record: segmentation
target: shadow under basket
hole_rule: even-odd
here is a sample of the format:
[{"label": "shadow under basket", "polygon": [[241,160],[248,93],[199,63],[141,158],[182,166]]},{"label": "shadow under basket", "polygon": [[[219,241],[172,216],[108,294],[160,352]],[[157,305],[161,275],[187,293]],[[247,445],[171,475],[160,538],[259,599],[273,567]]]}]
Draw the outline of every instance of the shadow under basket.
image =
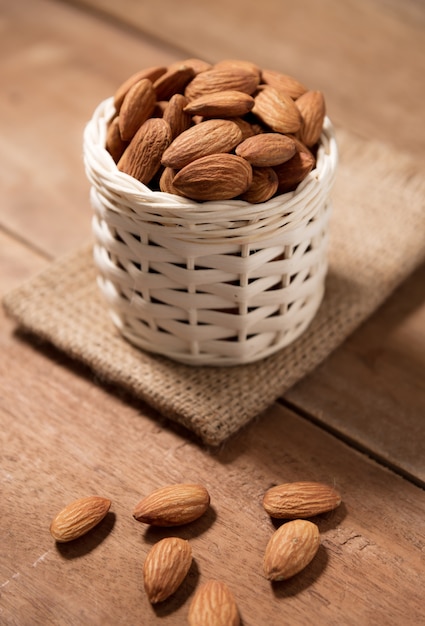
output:
[{"label": "shadow under basket", "polygon": [[326,118],[318,150],[316,167],[295,191],[277,196],[264,203],[252,204],[237,200],[200,203],[174,195],[151,190],[135,179],[119,171],[105,147],[108,120],[114,115],[113,101],[110,97],[99,105],[85,130],[84,139],[85,168],[91,185],[91,201],[93,209],[94,257],[98,272],[98,282],[113,321],[123,336],[136,346],[186,364],[201,365],[233,365],[250,363],[271,355],[292,342],[303,333],[314,317],[324,295],[327,261],[328,230],[331,205],[329,194],[334,180],[337,163],[337,147],[331,122]]}]

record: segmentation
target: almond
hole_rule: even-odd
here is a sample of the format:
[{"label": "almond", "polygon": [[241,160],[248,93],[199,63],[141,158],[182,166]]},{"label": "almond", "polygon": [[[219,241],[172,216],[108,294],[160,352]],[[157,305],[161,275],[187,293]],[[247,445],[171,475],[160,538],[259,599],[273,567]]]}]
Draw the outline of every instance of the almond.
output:
[{"label": "almond", "polygon": [[275,518],[283,518],[287,519],[304,518],[310,517],[333,510],[341,504],[341,496],[334,488],[320,482],[304,481],[299,482],[287,483],[270,488],[265,494],[263,500],[263,506],[269,515]]},{"label": "almond", "polygon": [[262,168],[253,167],[253,172],[252,183],[245,193],[241,194],[241,199],[250,203],[253,204],[265,202],[275,195],[278,187],[278,178],[276,172],[270,167],[260,167]]},{"label": "almond", "polygon": [[154,87],[156,94],[157,100],[169,100],[174,94],[183,92],[188,82],[195,76],[195,72],[193,68],[182,63],[183,64],[174,64],[162,75],[154,82]]},{"label": "almond", "polygon": [[185,91],[185,95],[191,100],[205,94],[227,90],[235,90],[250,94],[254,93],[259,83],[259,78],[256,73],[246,69],[225,67],[223,68],[212,69],[201,73],[195,76],[186,87]]},{"label": "almond", "polygon": [[222,91],[204,95],[193,99],[184,109],[187,113],[194,114],[198,114],[208,118],[215,117],[229,117],[242,116],[249,112],[254,107],[254,99],[250,95],[240,91],[230,90],[224,90]]},{"label": "almond", "polygon": [[132,516],[138,521],[153,525],[166,527],[180,525],[192,522],[205,513],[208,508],[210,501],[209,493],[205,487],[199,484],[176,484],[163,487],[154,491],[140,501],[135,508]]},{"label": "almond", "polygon": [[318,527],[310,521],[297,519],[284,524],[275,531],[267,545],[263,563],[264,573],[267,579],[275,581],[285,580],[293,576],[303,570],[312,560],[318,551],[320,544],[320,537]]},{"label": "almond", "polygon": [[160,177],[159,184],[159,190],[165,193],[170,193],[176,195],[182,195],[173,185],[173,180],[177,172],[173,168],[165,167]]},{"label": "almond", "polygon": [[144,587],[148,597],[149,601],[153,604],[163,601],[173,594],[179,588],[186,576],[190,568],[192,561],[192,551],[189,542],[183,539],[175,537],[168,537],[161,540],[154,545],[149,552],[145,560],[143,569]]},{"label": "almond", "polygon": [[111,155],[115,162],[117,163],[122,155],[128,144],[129,143],[122,140],[119,128],[119,117],[115,117],[111,122],[108,128],[106,142],[106,148]]},{"label": "almond", "polygon": [[244,159],[236,155],[228,154],[213,154],[198,159],[190,163],[178,172],[173,180],[173,185],[182,193],[189,198],[200,201],[217,200],[227,200],[240,195],[248,189],[252,181],[252,169],[250,164]]},{"label": "almond", "polygon": [[260,80],[261,70],[257,65],[252,62],[246,60],[232,59],[224,59],[214,64],[214,69],[221,69],[226,68],[238,70],[241,69],[257,75]]},{"label": "almond", "polygon": [[274,169],[278,177],[279,184],[277,193],[280,194],[295,190],[299,183],[303,181],[310,172],[315,167],[315,159],[311,152],[307,150],[298,150],[293,157],[284,163],[274,167]]},{"label": "almond", "polygon": [[152,114],[155,108],[156,100],[156,95],[152,84],[150,80],[145,78],[133,85],[126,94],[121,107],[119,117],[119,126],[121,137],[123,141],[130,141],[140,127]]},{"label": "almond", "polygon": [[163,119],[169,123],[173,139],[189,128],[192,124],[191,115],[183,110],[188,103],[188,100],[181,94],[175,94],[170,99],[163,111]]},{"label": "almond", "polygon": [[225,120],[215,119],[205,121],[190,128],[176,137],[164,153],[162,159],[162,164],[167,167],[171,167],[177,169],[183,168],[188,164],[198,158],[216,153],[230,152],[242,139],[242,134],[238,126],[233,122]]},{"label": "almond", "polygon": [[171,141],[171,130],[169,124],[164,120],[160,118],[150,118],[139,129],[126,149],[119,161],[117,166],[120,171],[124,172],[147,185],[159,169],[163,152],[167,148]]},{"label": "almond", "polygon": [[195,75],[208,70],[212,69],[212,65],[204,60],[196,58],[189,58],[179,62],[181,64],[190,67],[194,70]]},{"label": "almond", "polygon": [[296,153],[296,146],[294,141],[288,136],[277,133],[262,133],[248,138],[237,146],[235,150],[236,154],[246,159],[252,166],[263,167],[274,166],[289,160]]},{"label": "almond", "polygon": [[223,582],[216,580],[209,580],[199,587],[192,601],[189,609],[188,618],[189,626],[239,626],[240,622],[239,612],[233,595],[228,586]]},{"label": "almond", "polygon": [[78,538],[85,534],[102,521],[110,509],[111,503],[109,499],[98,496],[88,496],[76,500],[64,508],[52,521],[50,527],[50,533],[57,542],[62,543],[68,542]]},{"label": "almond", "polygon": [[239,117],[234,118],[230,120],[237,124],[242,133],[242,137],[241,141],[243,141],[249,137],[253,136],[253,135],[257,134],[257,130],[256,126],[243,119]]},{"label": "almond", "polygon": [[152,83],[165,73],[167,68],[160,66],[153,67],[150,67],[139,71],[133,74],[119,86],[114,95],[114,105],[117,112],[119,112],[121,106],[125,96],[131,87],[142,79],[149,79]]},{"label": "almond", "polygon": [[278,91],[285,93],[295,100],[308,90],[307,88],[291,75],[284,74],[273,70],[265,69],[262,72],[262,82],[274,88]]},{"label": "almond", "polygon": [[290,96],[271,87],[266,86],[260,90],[255,97],[255,103],[252,111],[257,117],[274,131],[284,134],[287,133],[294,133],[298,131],[301,125],[301,113]]},{"label": "almond", "polygon": [[297,99],[295,103],[300,111],[302,118],[301,126],[298,132],[298,137],[306,146],[311,147],[315,145],[319,140],[322,132],[326,109],[324,97],[320,91],[308,91]]}]

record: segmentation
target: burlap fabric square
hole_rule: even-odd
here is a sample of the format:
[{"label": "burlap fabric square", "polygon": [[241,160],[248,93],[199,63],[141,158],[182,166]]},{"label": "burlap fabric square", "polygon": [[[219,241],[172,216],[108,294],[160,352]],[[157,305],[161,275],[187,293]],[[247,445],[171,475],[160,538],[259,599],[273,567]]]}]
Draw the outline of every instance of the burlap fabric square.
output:
[{"label": "burlap fabric square", "polygon": [[353,332],[425,258],[425,179],[407,156],[401,155],[382,144],[364,141],[341,129],[337,134],[340,151],[340,162],[336,184],[332,193],[334,209],[332,218],[328,273],[325,298],[315,318],[305,333],[294,343],[262,361],[230,367],[193,366],[180,364],[135,348],[120,336],[111,321],[96,284],[96,274],[90,245],[53,263],[47,270],[7,295],[3,302],[6,311],[19,325],[89,366],[99,378],[124,388],[151,405],[164,415],[194,432],[205,444],[218,445],[268,407],[290,387],[311,371]]}]

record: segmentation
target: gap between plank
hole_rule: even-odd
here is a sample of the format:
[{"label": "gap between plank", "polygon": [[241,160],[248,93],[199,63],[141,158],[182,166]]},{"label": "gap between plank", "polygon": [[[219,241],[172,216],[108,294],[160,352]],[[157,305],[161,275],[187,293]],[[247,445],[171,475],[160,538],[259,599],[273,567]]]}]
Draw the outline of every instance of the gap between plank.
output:
[{"label": "gap between plank", "polygon": [[425,490],[425,482],[416,476],[389,461],[384,457],[378,454],[349,436],[342,433],[337,429],[324,422],[297,405],[283,398],[279,398],[277,402],[294,413],[318,427],[355,450],[365,455],[378,464],[420,488]]},{"label": "gap between plank", "polygon": [[32,252],[44,259],[48,261],[52,261],[55,257],[41,248],[18,233],[12,230],[3,224],[0,224],[0,232],[27,248]]}]

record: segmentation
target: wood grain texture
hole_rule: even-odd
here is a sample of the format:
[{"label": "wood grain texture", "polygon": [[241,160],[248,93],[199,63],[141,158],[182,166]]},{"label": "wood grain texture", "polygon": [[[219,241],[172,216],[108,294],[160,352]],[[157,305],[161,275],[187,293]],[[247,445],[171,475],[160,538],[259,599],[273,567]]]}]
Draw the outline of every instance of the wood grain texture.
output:
[{"label": "wood grain texture", "polygon": [[2,18],[0,73],[2,92],[0,103],[1,132],[0,141],[0,186],[7,201],[0,207],[0,223],[47,253],[56,256],[74,248],[90,237],[91,213],[89,203],[89,185],[85,177],[82,155],[82,133],[96,106],[103,99],[110,96],[121,82],[139,68],[175,61],[175,53],[143,41],[128,30],[116,28],[111,24],[65,4],[41,0],[3,3]]},{"label": "wood grain texture", "polygon": [[[421,528],[425,507],[424,493],[278,405],[215,453],[198,447],[186,434],[168,428],[158,415],[94,384],[86,372],[60,355],[12,335],[10,325],[2,320],[0,373],[4,390],[0,400],[2,460],[2,500],[0,566],[2,624],[116,624],[125,616],[127,623],[182,625],[185,621],[189,603],[197,584],[215,576],[228,583],[236,597],[245,626],[280,625],[283,612],[290,623],[302,626],[314,616],[315,624],[357,624],[417,622],[422,610],[423,537]],[[262,573],[262,555],[274,527],[260,505],[263,492],[274,483],[306,479],[321,480],[337,486],[343,496],[343,505],[333,513],[315,518],[322,534],[322,546],[315,560],[306,571],[286,583],[269,585]],[[204,517],[186,527],[156,530],[134,521],[131,514],[135,504],[154,488],[176,482],[202,482],[211,493],[211,509]],[[171,534],[191,540],[195,563],[179,593],[152,610],[143,591],[141,572],[144,559],[153,542]],[[112,498],[111,512],[98,528],[77,542],[56,546],[48,531],[50,521],[61,508],[74,499],[92,493]]]},{"label": "wood grain texture", "polygon": [[311,374],[285,394],[285,399],[294,407],[300,408],[320,423],[333,430],[412,479],[425,487],[425,456],[424,452],[425,430],[424,412],[425,402],[425,266],[421,266],[378,311],[333,354]]},{"label": "wood grain texture", "polygon": [[[84,368],[32,338],[21,335],[0,312],[0,468],[2,513],[0,517],[0,623],[10,626],[142,623],[180,626],[185,623],[189,602],[198,583],[212,576],[222,578],[234,591],[245,626],[292,624],[391,626],[422,623],[425,492],[278,404],[217,451],[206,450],[147,407],[93,379]],[[422,111],[423,7],[417,3],[378,2],[295,4],[281,21],[282,3],[268,1],[260,6],[274,19],[271,30],[258,22],[253,3],[226,2],[229,19],[222,28],[221,1],[204,7],[184,0],[169,17],[165,0],[137,5],[143,9],[143,23],[134,19],[127,0],[116,4],[123,18],[160,37],[156,41],[73,4],[43,0],[1,1],[1,15],[0,182],[4,196],[0,209],[0,291],[1,295],[46,266],[48,259],[76,246],[89,236],[89,208],[81,158],[81,130],[96,104],[111,93],[123,78],[141,67],[174,60],[180,54],[172,44],[210,57],[255,55],[276,68],[288,63],[300,77],[328,92],[331,109],[339,122],[424,157],[424,137],[418,130]],[[287,396],[290,401],[346,435],[345,414],[361,433],[379,426],[389,432],[384,446],[403,447],[402,424],[388,423],[388,416],[423,416],[423,349],[425,312],[422,268],[402,287],[401,291],[312,376]],[[185,480],[203,482],[211,492],[212,508],[204,518],[175,532],[191,541],[195,558],[187,581],[175,597],[153,610],[143,592],[141,570],[148,548],[165,534],[135,522],[130,515],[137,500],[157,486]],[[265,489],[278,482],[313,479],[333,483],[342,493],[343,505],[334,513],[316,519],[322,534],[322,547],[312,566],[286,584],[270,585],[261,574],[262,553],[274,527],[259,503]],[[111,497],[114,506],[102,525],[77,543],[57,547],[47,530],[52,517],[69,501],[94,492]],[[306,30],[298,30],[307,15],[311,16]],[[350,91],[343,87],[350,76]]]},{"label": "wood grain texture", "polygon": [[208,3],[180,0],[177,12],[174,0],[158,0],[154,2],[139,2],[135,0],[82,0],[79,4],[97,7],[147,33],[189,50],[194,55],[214,61],[224,58],[239,58],[252,60],[260,65],[292,74],[311,88],[322,90],[326,95],[329,114],[335,122],[357,132],[392,143],[397,147],[415,154],[425,165],[425,141],[423,133],[418,132],[424,121],[423,98],[423,70],[425,59],[423,40],[425,17],[424,5],[410,0],[397,4],[383,0],[349,2],[304,0],[290,3],[277,0],[218,0]]}]

